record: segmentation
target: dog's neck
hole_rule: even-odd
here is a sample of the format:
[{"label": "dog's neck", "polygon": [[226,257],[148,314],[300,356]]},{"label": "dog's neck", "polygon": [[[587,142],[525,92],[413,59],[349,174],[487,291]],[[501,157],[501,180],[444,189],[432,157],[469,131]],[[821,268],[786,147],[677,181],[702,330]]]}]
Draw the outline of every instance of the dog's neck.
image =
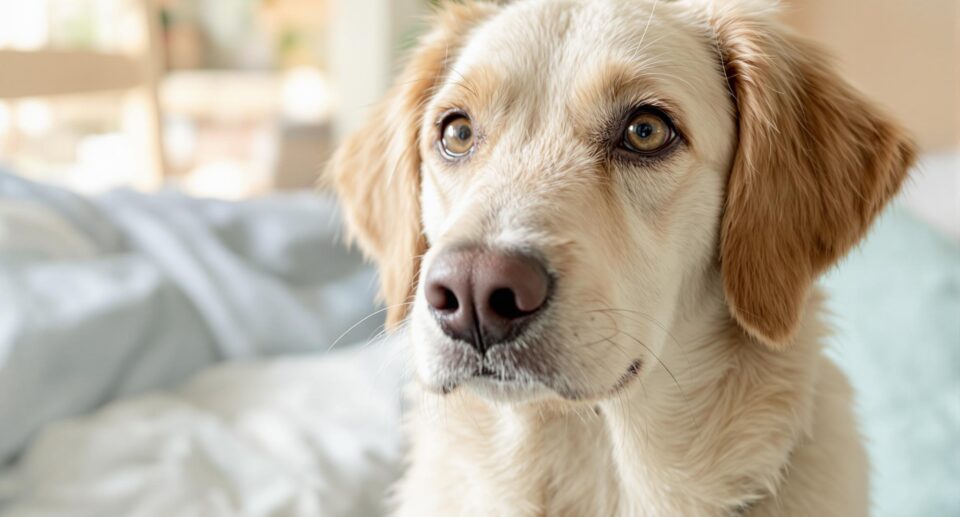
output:
[{"label": "dog's neck", "polygon": [[[529,507],[532,514],[563,515],[728,515],[775,490],[793,448],[811,420],[813,390],[819,346],[818,322],[808,322],[787,351],[774,352],[747,338],[731,319],[718,290],[677,320],[671,331],[679,346],[665,349],[660,358],[661,364],[616,397],[589,405],[572,406],[558,403],[542,403],[519,406],[494,405],[462,390],[435,401],[422,401],[415,422],[417,440],[432,440],[433,461],[455,462],[474,494],[497,493],[508,508]],[[418,457],[415,442],[413,468],[431,468],[430,461]],[[819,297],[813,296],[808,312],[814,320]],[[435,447],[449,440],[450,447]],[[584,478],[597,481],[585,486]]]},{"label": "dog's neck", "polygon": [[819,295],[811,297],[810,320],[800,332],[795,345],[784,351],[774,351],[749,338],[731,318],[719,290],[679,321],[672,331],[678,342],[661,353],[662,363],[631,392],[625,402],[610,399],[600,405],[622,489],[621,515],[730,515],[775,491],[792,450],[811,421],[821,326],[816,318]]}]

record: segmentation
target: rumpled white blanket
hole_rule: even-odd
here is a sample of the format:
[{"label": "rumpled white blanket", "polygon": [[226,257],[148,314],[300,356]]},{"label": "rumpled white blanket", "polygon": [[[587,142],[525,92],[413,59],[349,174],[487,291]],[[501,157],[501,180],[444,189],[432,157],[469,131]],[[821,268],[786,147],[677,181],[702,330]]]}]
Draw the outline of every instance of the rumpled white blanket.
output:
[{"label": "rumpled white blanket", "polygon": [[389,341],[370,347],[343,349],[319,358],[280,359],[226,364],[208,370],[178,389],[122,400],[91,416],[60,421],[43,429],[15,470],[0,479],[0,492],[9,495],[8,504],[0,507],[3,517],[237,517],[383,516],[386,489],[400,473],[399,368],[390,364],[395,344]]},{"label": "rumpled white blanket", "polygon": [[0,466],[15,456],[47,421],[86,413],[111,399],[177,385],[199,369],[223,360],[239,360],[273,354],[326,352],[356,321],[361,323],[341,341],[352,342],[369,339],[381,324],[373,303],[376,284],[375,273],[338,242],[339,223],[333,201],[304,194],[235,203],[193,199],[173,193],[148,195],[123,190],[89,199],[0,172]]}]

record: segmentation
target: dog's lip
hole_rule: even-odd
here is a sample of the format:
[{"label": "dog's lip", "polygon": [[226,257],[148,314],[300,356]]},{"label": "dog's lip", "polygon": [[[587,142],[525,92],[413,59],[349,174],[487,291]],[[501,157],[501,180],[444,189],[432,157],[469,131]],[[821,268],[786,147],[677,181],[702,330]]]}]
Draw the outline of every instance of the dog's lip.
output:
[{"label": "dog's lip", "polygon": [[[477,381],[503,387],[512,387],[517,388],[532,387],[536,385],[543,385],[564,399],[571,401],[580,401],[597,398],[580,393],[557,389],[548,383],[531,379],[525,381],[516,376],[498,373],[486,367],[482,367],[478,370],[454,384],[440,386],[441,393],[448,394],[455,390],[463,384],[472,381]],[[614,396],[628,387],[641,373],[643,366],[643,360],[638,358],[632,362],[613,387],[607,392],[607,396]]]},{"label": "dog's lip", "polygon": [[471,376],[473,378],[481,378],[503,383],[509,383],[516,382],[519,380],[516,376],[502,373],[498,373],[487,367],[483,366],[478,372]]},{"label": "dog's lip", "polygon": [[528,383],[521,380],[521,378],[517,375],[498,373],[493,370],[486,367],[481,367],[480,369],[451,381],[437,385],[420,382],[431,391],[435,391],[445,395],[449,394],[456,390],[462,385],[471,381],[476,381],[503,386],[513,385],[519,387]]},{"label": "dog's lip", "polygon": [[631,363],[626,370],[611,389],[604,394],[593,394],[577,392],[565,392],[556,391],[560,396],[570,401],[580,401],[578,402],[597,400],[615,396],[627,388],[629,384],[639,376],[642,370],[643,364],[643,360],[638,358]]},{"label": "dog's lip", "polygon": [[543,383],[531,377],[524,377],[520,372],[499,372],[484,366],[471,373],[464,376],[452,382],[438,386],[439,392],[445,395],[449,394],[466,384],[477,383],[481,385],[492,386],[507,389],[523,390],[534,387]]},{"label": "dog's lip", "polygon": [[610,392],[615,393],[623,389],[633,380],[638,377],[643,365],[642,359],[636,359],[631,363],[626,372],[622,375]]}]

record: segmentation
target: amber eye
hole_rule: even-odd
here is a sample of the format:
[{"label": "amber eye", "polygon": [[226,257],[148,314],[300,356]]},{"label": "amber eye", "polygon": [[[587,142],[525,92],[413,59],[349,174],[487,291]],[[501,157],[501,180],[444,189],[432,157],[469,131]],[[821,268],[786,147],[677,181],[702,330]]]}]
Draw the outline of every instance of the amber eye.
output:
[{"label": "amber eye", "polygon": [[475,142],[475,136],[471,121],[468,117],[462,114],[453,114],[444,121],[441,130],[441,146],[444,154],[450,158],[461,158],[470,153],[474,146]]},{"label": "amber eye", "polygon": [[623,144],[628,150],[645,155],[655,154],[667,148],[675,139],[675,134],[671,124],[665,116],[655,111],[643,111],[634,115],[624,133]]}]

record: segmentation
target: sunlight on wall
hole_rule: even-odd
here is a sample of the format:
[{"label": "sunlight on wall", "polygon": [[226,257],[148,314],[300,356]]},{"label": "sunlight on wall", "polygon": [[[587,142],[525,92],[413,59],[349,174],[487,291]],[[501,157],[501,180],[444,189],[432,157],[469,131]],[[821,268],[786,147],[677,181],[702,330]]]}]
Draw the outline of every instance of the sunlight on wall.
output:
[{"label": "sunlight on wall", "polygon": [[[12,122],[12,117],[10,107],[6,102],[0,101],[0,138],[4,137],[9,133]],[[0,149],[2,149],[2,140],[0,140]]]},{"label": "sunlight on wall", "polygon": [[19,131],[26,136],[34,138],[38,138],[42,136],[50,130],[53,122],[53,116],[50,103],[41,99],[27,99],[18,101],[16,105],[16,124]]},{"label": "sunlight on wall", "polygon": [[46,2],[34,0],[27,1],[19,0],[0,0],[0,48],[9,48],[21,50],[32,50],[37,49],[45,45],[48,39],[48,10]]},{"label": "sunlight on wall", "polygon": [[316,123],[326,120],[330,115],[333,103],[331,88],[325,77],[319,70],[309,67],[297,67],[284,72],[282,80],[280,96],[283,115],[291,121],[298,123]]},{"label": "sunlight on wall", "polygon": [[134,151],[136,147],[130,136],[122,133],[105,133],[86,136],[81,139],[77,147],[76,164],[69,169],[67,186],[84,193],[94,193],[119,186],[135,184],[138,180],[136,172],[139,161]]}]

